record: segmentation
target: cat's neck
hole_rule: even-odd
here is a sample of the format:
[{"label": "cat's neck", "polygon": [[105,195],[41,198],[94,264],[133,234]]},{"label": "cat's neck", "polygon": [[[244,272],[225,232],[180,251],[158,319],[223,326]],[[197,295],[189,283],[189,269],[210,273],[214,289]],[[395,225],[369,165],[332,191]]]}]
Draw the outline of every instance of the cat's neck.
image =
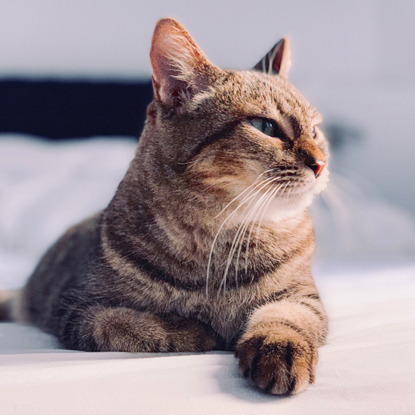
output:
[{"label": "cat's neck", "polygon": [[189,201],[180,199],[177,195],[171,194],[163,198],[156,194],[142,169],[138,173],[133,161],[128,173],[120,185],[114,198],[106,210],[104,216],[105,231],[109,239],[122,251],[130,253],[135,252],[137,256],[150,257],[165,258],[164,262],[168,265],[185,263],[203,272],[213,252],[213,260],[217,266],[228,261],[230,248],[234,248],[236,257],[245,255],[248,246],[250,260],[254,267],[256,261],[261,262],[271,251],[275,257],[283,257],[290,248],[287,243],[294,246],[304,240],[304,231],[311,232],[311,222],[307,211],[278,221],[263,220],[261,228],[258,223],[248,222],[244,231],[242,219],[222,226],[225,216],[202,211],[196,208],[191,208]]}]

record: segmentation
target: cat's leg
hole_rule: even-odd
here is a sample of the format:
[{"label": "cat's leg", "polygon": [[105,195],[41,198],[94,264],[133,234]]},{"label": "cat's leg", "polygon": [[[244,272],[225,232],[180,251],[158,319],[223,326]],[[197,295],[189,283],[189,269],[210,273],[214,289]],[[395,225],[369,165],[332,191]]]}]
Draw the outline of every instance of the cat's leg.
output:
[{"label": "cat's leg", "polygon": [[317,347],[323,345],[327,334],[327,317],[316,292],[301,297],[289,298],[267,304],[257,309],[252,315],[247,323],[246,330],[237,344],[236,355],[239,359],[239,367],[244,376],[249,378],[261,389],[273,394],[288,395],[297,393],[304,389],[308,384],[314,382],[315,370],[318,358]]},{"label": "cat's leg", "polygon": [[61,327],[59,338],[65,346],[74,349],[100,351],[145,352],[180,352],[207,351],[215,348],[217,340],[216,335],[210,327],[198,321],[171,314],[162,316],[147,312],[141,312],[127,308],[104,308],[92,307],[84,310],[77,316],[72,313],[68,320]]}]

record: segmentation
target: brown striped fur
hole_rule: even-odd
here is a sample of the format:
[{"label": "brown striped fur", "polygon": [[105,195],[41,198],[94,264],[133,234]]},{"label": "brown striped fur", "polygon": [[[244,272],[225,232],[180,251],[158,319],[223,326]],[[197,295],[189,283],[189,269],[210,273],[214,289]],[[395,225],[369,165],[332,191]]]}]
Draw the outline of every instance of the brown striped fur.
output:
[{"label": "brown striped fur", "polygon": [[[148,107],[146,124],[134,158],[112,201],[104,211],[72,228],[45,254],[27,284],[14,311],[16,318],[36,325],[53,334],[68,348],[95,351],[159,352],[174,351],[204,351],[217,348],[236,350],[242,373],[267,392],[284,395],[298,392],[314,379],[318,347],[325,343],[327,319],[312,279],[310,263],[314,245],[312,225],[307,209],[312,199],[326,185],[328,173],[324,165],[327,158],[326,140],[316,126],[321,117],[288,81],[287,41],[277,43],[285,49],[267,55],[266,65],[274,65],[271,73],[223,70],[210,63],[184,28],[173,19],[163,19],[156,26],[150,55],[153,68],[154,100]],[[253,126],[251,119],[270,119],[279,132],[273,137]],[[284,68],[284,74],[275,74],[275,68]]]}]

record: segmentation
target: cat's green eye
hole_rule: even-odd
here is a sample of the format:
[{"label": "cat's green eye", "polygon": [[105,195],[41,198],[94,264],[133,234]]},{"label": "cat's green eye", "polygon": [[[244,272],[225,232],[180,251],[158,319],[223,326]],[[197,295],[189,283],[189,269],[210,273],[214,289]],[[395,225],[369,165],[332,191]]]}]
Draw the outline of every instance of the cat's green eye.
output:
[{"label": "cat's green eye", "polygon": [[269,136],[272,136],[273,130],[273,123],[270,121],[264,118],[251,118],[253,119],[249,119],[249,123],[255,128],[265,134]]},{"label": "cat's green eye", "polygon": [[286,135],[282,132],[278,125],[273,121],[265,118],[251,118],[247,120],[252,126],[264,134],[269,136],[272,137],[276,137],[284,140],[286,139]]}]

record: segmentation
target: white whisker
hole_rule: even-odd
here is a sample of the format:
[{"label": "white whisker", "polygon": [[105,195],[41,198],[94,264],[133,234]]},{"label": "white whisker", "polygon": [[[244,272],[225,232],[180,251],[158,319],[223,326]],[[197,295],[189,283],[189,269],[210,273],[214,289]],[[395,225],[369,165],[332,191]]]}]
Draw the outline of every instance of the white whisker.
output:
[{"label": "white whisker", "polygon": [[[243,240],[243,235],[245,234],[247,226],[250,220],[252,215],[259,203],[262,203],[263,194],[260,199],[255,202],[254,206],[250,207],[251,202],[248,206],[250,209],[245,218],[240,225],[236,233],[232,243],[226,264],[226,266],[220,287],[220,288],[224,287],[224,292],[226,288],[226,280],[229,269],[238,244]],[[251,198],[256,197],[261,191],[265,187],[275,181],[279,179],[279,177],[272,177],[274,178],[268,179],[261,183],[262,185],[255,193]]]},{"label": "white whisker", "polygon": [[233,258],[235,252],[238,245],[239,245],[235,265],[235,278],[237,279],[239,268],[239,260],[241,252],[243,245],[244,236],[251,220],[252,215],[259,210],[258,206],[260,207],[268,194],[272,189],[268,189],[265,194],[260,197],[260,198],[250,210],[242,224],[243,225],[240,229],[240,231],[235,247],[234,251],[230,253],[231,259]]},{"label": "white whisker", "polygon": [[[235,272],[237,277],[237,275],[239,268],[239,260],[243,243],[243,236],[245,235],[250,222],[251,226],[246,244],[245,261],[245,271],[247,271],[247,260],[249,248],[250,238],[252,227],[255,223],[258,216],[269,197],[276,189],[270,188],[265,193],[259,200],[250,212],[250,214],[246,221],[245,227],[244,227],[242,236],[240,240],[240,244],[239,249],[237,255],[236,264],[236,268]],[[256,215],[251,219],[252,214]]]},{"label": "white whisker", "polygon": [[272,196],[269,200],[266,207],[263,212],[260,219],[256,232],[256,238],[258,237],[258,233],[260,228],[261,228],[264,217],[265,214],[268,209],[269,206],[272,201],[278,193],[283,194],[289,184],[289,182],[284,183],[286,184],[283,183],[279,186],[277,190]]},{"label": "white whisker", "polygon": [[[258,239],[258,233],[262,223],[264,215],[268,208],[271,202],[274,198],[277,195],[284,184],[285,183],[282,183],[274,189],[268,194],[268,196],[264,202],[263,206],[258,210],[258,214],[262,211],[256,230],[256,239]],[[249,247],[251,238],[256,221],[257,215],[252,222],[249,234],[248,233],[247,245],[245,255],[245,272],[247,272],[248,266],[248,261]]]},{"label": "white whisker", "polygon": [[252,184],[245,189],[228,203],[215,217],[216,218],[220,216],[229,206],[239,198],[253,186],[257,183],[258,179],[265,174],[272,171],[272,169],[269,169],[259,175]]},{"label": "white whisker", "polygon": [[[230,220],[237,211],[254,197],[258,192],[258,191],[252,194],[257,188],[275,179],[271,177],[263,180],[258,183],[255,182],[246,189],[232,201],[236,200],[240,195],[244,193],[250,188],[251,188],[247,195],[242,199],[239,204],[224,220],[218,230],[213,240],[208,260],[207,268],[206,285],[206,293],[208,292],[208,288],[212,258],[213,254],[214,247],[220,233],[224,227],[226,223]],[[268,170],[257,177],[260,177],[270,170]],[[231,205],[229,203],[227,206]]]}]

